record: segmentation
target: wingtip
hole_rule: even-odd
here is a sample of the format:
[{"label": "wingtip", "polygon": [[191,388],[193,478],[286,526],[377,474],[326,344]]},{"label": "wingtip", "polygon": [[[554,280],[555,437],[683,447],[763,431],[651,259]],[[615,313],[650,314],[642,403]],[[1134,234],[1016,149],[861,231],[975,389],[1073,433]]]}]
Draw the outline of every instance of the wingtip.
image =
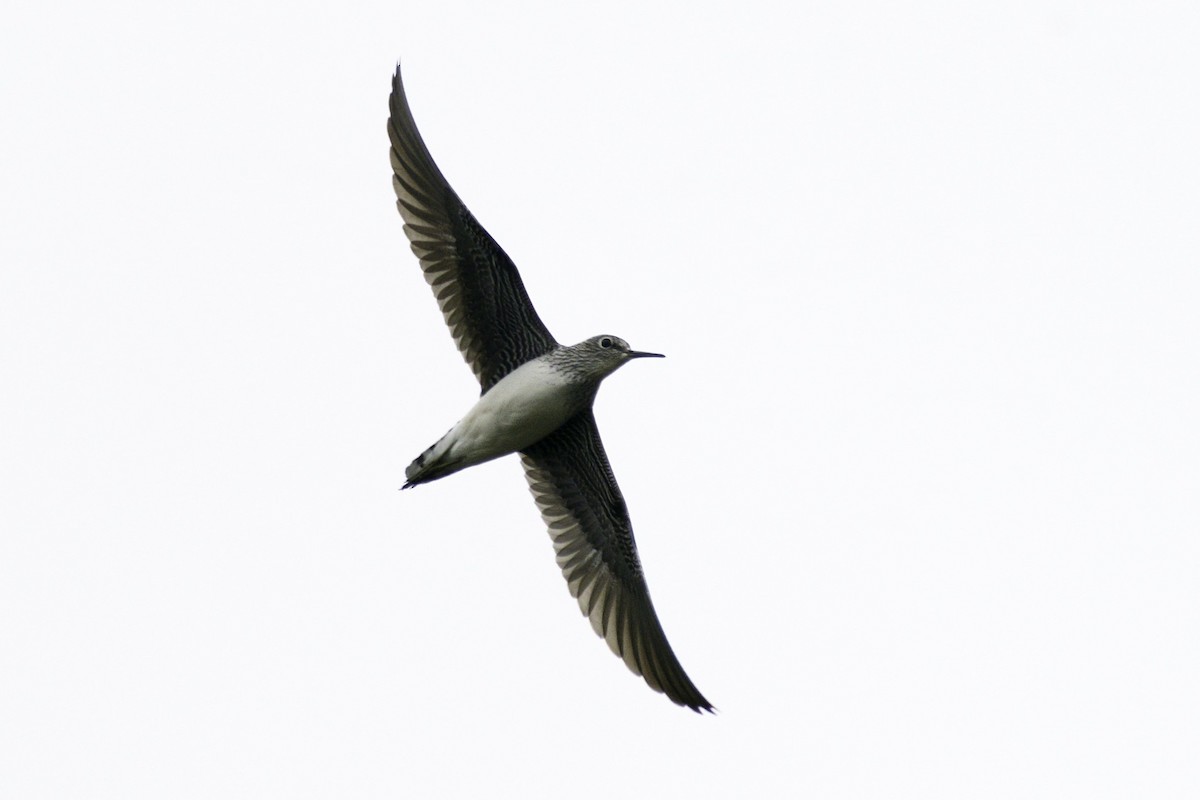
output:
[{"label": "wingtip", "polygon": [[715,716],[719,711],[693,688],[695,696],[687,697],[678,696],[674,697],[668,695],[669,699],[681,706],[687,708],[700,715],[707,713]]}]

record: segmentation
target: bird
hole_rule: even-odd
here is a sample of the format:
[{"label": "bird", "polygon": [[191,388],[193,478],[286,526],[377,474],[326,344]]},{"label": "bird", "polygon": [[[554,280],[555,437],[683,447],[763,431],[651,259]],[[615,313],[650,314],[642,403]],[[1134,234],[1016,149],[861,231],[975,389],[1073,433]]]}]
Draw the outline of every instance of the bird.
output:
[{"label": "bird", "polygon": [[465,206],[436,165],[417,128],[405,92],[398,63],[392,82],[388,126],[393,183],[404,231],[461,354],[481,385],[481,396],[464,417],[406,468],[404,489],[440,479],[472,466],[517,452],[530,489],[549,532],[567,587],[596,632],[633,673],[677,704],[699,713],[715,711],[689,678],[671,648],[652,603],[635,542],[627,506],[607,458],[592,408],[601,381],[630,361],[663,355],[631,349],[626,341],[612,334],[597,335],[574,345],[560,345],[537,315],[514,263]]}]

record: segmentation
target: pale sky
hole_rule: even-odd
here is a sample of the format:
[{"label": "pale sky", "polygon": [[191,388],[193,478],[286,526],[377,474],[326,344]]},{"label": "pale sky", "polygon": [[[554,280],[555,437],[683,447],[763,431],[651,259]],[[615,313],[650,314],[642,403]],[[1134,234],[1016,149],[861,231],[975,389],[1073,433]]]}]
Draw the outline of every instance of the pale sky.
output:
[{"label": "pale sky", "polygon": [[[963,3],[392,3],[18,4],[0,27],[0,211],[0,684],[0,796],[7,798],[784,797],[839,798],[1189,798],[1200,796],[1200,357],[1200,11],[1194,3],[1074,2]],[[390,77],[399,58],[418,126],[451,185],[517,264],[544,322],[563,343],[607,332],[669,357],[625,367],[602,387],[595,413],[628,504],[657,612],[685,669],[721,713],[700,718],[647,689],[597,638],[569,595],[515,456],[401,494],[404,467],[469,408],[478,393],[404,238],[392,195],[385,124]]]}]

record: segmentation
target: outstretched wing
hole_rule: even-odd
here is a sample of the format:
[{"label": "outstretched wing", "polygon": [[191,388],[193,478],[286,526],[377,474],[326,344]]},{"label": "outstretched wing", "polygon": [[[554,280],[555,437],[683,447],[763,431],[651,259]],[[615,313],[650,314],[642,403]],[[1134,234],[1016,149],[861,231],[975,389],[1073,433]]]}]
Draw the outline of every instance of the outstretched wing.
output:
[{"label": "outstretched wing", "polygon": [[575,416],[555,432],[520,453],[528,483],[549,530],[559,564],[571,592],[596,631],[635,674],[642,675],[650,687],[665,694],[674,702],[698,712],[714,710],[687,676],[671,648],[652,605],[638,556],[626,505],[606,456],[591,409]]},{"label": "outstretched wing", "polygon": [[458,347],[486,392],[514,368],[555,348],[556,343],[531,304],[515,265],[463,204],[440,172],[419,134],[406,98],[398,65],[393,81],[388,128],[397,205],[404,222],[404,228]]}]

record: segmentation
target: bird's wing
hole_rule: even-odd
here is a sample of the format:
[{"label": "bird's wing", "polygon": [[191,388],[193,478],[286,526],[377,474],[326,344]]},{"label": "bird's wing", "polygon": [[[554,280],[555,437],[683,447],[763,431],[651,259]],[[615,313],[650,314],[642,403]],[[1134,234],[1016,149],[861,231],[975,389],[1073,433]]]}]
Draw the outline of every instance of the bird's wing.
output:
[{"label": "bird's wing", "polygon": [[571,592],[596,631],[635,674],[642,675],[650,687],[665,694],[676,703],[697,711],[713,709],[687,676],[671,648],[652,605],[638,556],[626,505],[605,453],[591,409],[578,414],[550,435],[520,453],[530,488],[549,530],[559,564]]},{"label": "bird's wing", "polygon": [[414,121],[397,67],[393,81],[388,127],[394,188],[404,228],[458,347],[479,380],[484,392],[521,364],[552,350],[557,344],[533,308],[515,265],[463,204],[443,176],[423,142]]}]

